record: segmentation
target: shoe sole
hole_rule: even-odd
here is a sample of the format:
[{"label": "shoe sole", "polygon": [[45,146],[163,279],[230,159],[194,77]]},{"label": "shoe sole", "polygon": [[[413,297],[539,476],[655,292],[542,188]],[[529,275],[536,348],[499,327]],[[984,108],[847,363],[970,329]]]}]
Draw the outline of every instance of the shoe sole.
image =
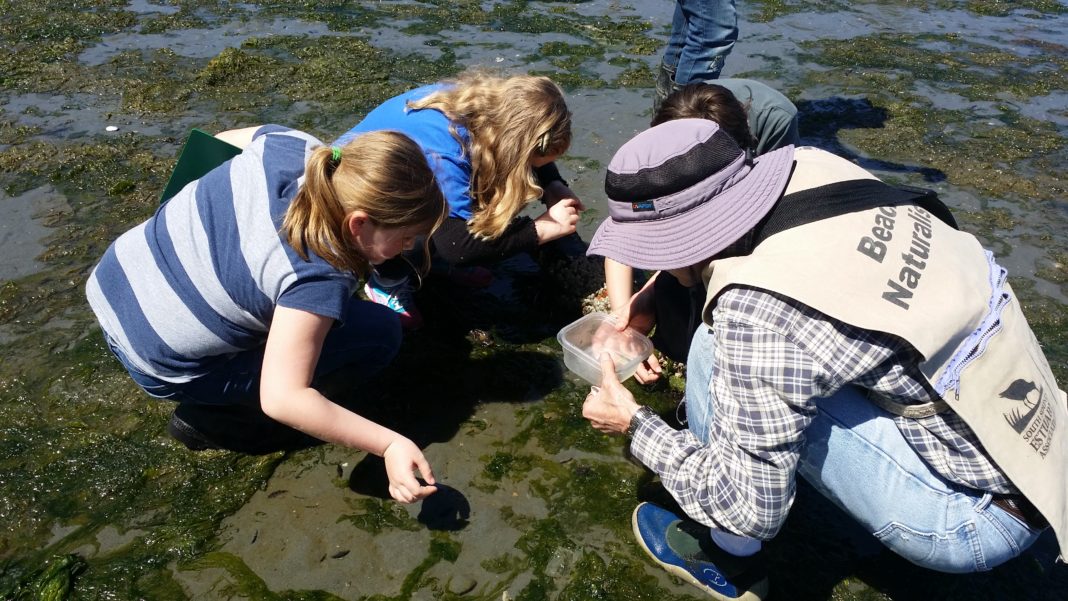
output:
[{"label": "shoe sole", "polygon": [[167,426],[167,432],[174,439],[182,444],[189,450],[194,451],[221,450],[222,448],[206,438],[195,429],[180,418],[172,415]]},{"label": "shoe sole", "polygon": [[665,563],[658,559],[654,553],[645,543],[640,533],[637,517],[637,508],[632,513],[632,530],[639,545],[648,556],[657,564],[670,573],[680,578],[704,592],[713,598],[722,601],[763,601],[768,595],[768,583],[766,579],[750,590],[737,597],[728,597],[716,591],[698,580],[689,572],[681,567]]}]

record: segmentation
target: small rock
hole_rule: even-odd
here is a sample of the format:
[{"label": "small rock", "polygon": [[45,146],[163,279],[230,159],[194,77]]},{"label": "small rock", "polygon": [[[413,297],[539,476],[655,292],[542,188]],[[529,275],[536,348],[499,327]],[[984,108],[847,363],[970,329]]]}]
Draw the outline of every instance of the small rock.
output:
[{"label": "small rock", "polygon": [[469,576],[463,575],[457,575],[459,576],[454,576],[449,580],[448,587],[449,592],[455,595],[460,596],[464,595],[472,591],[477,586],[477,581]]},{"label": "small rock", "polygon": [[119,127],[111,125],[104,129],[108,132],[113,132],[118,131]]}]

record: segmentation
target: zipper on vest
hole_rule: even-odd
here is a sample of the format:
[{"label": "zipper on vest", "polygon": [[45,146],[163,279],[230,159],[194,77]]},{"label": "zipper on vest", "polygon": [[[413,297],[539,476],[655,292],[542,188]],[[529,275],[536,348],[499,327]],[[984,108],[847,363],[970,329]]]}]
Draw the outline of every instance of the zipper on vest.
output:
[{"label": "zipper on vest", "polygon": [[992,293],[988,303],[988,310],[981,323],[963,343],[961,349],[950,361],[945,371],[936,385],[936,390],[942,397],[949,388],[955,390],[955,399],[959,401],[961,374],[971,363],[985,352],[991,338],[1002,329],[1001,315],[1003,310],[1012,300],[1011,295],[1003,290],[1007,277],[1007,271],[994,262],[992,253],[987,250],[986,254],[990,270],[989,277]]},{"label": "zipper on vest", "polygon": [[[960,395],[960,378],[961,374],[968,366],[973,361],[983,354],[991,338],[1001,330],[1001,322],[999,318],[990,328],[986,330],[981,334],[978,342],[961,360],[953,370],[952,377],[948,384],[947,388],[953,388],[955,391],[955,399],[959,401]],[[1004,303],[999,303],[999,309],[1004,307],[1010,299],[1006,293]]]}]

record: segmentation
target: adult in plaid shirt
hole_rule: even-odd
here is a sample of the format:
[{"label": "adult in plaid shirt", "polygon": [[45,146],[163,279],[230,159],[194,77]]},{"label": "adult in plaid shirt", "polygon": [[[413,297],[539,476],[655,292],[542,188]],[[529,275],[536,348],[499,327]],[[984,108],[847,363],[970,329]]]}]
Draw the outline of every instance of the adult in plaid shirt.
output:
[{"label": "adult in plaid shirt", "polygon": [[[657,563],[720,599],[761,599],[768,593],[760,542],[776,536],[793,502],[798,473],[896,552],[918,565],[952,573],[987,570],[1021,553],[1053,522],[1063,547],[1064,499],[1055,489],[1065,490],[1063,462],[1050,482],[1033,483],[1014,466],[1056,465],[1064,456],[1064,400],[1037,345],[1022,319],[1002,270],[972,237],[942,223],[918,204],[919,195],[892,188],[850,162],[816,149],[787,147],[750,160],[714,122],[686,119],[666,123],[641,133],[616,152],[605,179],[611,213],[592,240],[589,251],[637,268],[668,271],[685,285],[710,287],[703,321],[690,348],[686,397],[687,429],[677,431],[635,400],[615,379],[610,357],[602,358],[605,380],[587,396],[583,413],[599,431],[630,434],[632,454],[656,473],[686,515],[643,502],[634,512],[633,527],[640,544]],[[638,292],[620,316],[621,326],[648,332],[653,326],[652,283]],[[960,402],[987,390],[1010,410],[1001,414]],[[993,459],[975,431],[982,423],[983,440],[1001,444],[1018,432],[1021,443]],[[1013,364],[1007,387],[991,365],[1007,355],[1034,359]],[[846,207],[809,221],[799,217],[812,202]],[[975,299],[947,305],[943,299],[969,296]],[[905,279],[886,279],[885,268]],[[874,289],[876,302],[860,302]]]}]

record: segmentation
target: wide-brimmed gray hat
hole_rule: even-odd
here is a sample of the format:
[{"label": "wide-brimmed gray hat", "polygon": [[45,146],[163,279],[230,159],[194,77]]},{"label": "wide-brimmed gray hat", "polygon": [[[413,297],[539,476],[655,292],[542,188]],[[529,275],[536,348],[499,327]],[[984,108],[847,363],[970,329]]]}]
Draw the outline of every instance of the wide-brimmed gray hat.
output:
[{"label": "wide-brimmed gray hat", "polygon": [[751,160],[732,138],[713,121],[698,119],[681,119],[667,122],[639,133],[618,150],[609,164],[605,182],[610,217],[601,224],[592,239],[587,254],[604,256],[636,268],[660,270],[684,268],[711,257],[729,246],[758,224],[781,196],[789,179],[793,162],[794,146],[787,146]]}]

